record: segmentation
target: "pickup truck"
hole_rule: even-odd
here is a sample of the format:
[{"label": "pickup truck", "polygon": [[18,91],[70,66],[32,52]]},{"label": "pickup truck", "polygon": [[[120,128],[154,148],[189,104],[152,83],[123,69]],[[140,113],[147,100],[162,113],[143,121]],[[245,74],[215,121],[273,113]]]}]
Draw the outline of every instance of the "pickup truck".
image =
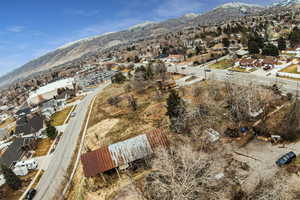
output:
[{"label": "pickup truck", "polygon": [[291,151],[291,152],[288,153],[279,158],[276,162],[277,166],[281,167],[282,166],[291,163],[289,162],[293,162],[291,161],[296,158],[296,154],[295,153]]}]

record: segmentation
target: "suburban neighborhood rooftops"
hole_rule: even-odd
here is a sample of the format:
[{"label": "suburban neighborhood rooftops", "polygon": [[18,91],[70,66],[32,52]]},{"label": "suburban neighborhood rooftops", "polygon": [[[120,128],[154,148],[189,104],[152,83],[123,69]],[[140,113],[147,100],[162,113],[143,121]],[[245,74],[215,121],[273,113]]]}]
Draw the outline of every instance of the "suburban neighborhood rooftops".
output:
[{"label": "suburban neighborhood rooftops", "polygon": [[23,155],[24,155],[26,146],[31,146],[33,141],[36,139],[32,138],[16,138],[13,142],[4,153],[0,158],[0,164],[3,164],[7,166],[7,167],[11,167],[13,163],[13,162],[18,161],[20,160]]},{"label": "suburban neighborhood rooftops", "polygon": [[35,115],[30,119],[26,117],[20,118],[22,119],[17,120],[16,124],[17,124],[15,132],[16,135],[22,134],[26,135],[28,134],[35,133],[42,129],[44,125],[44,118],[39,115]]},{"label": "suburban neighborhood rooftops", "polygon": [[19,109],[15,114],[19,116],[23,116],[31,113],[31,108],[27,107],[22,107],[24,108]]},{"label": "suburban neighborhood rooftops", "polygon": [[156,148],[161,147],[167,147],[169,144],[165,133],[161,130],[155,130],[155,131],[145,134],[140,135],[130,139],[107,146],[101,148],[97,150],[86,153],[81,156],[81,160],[85,176],[89,177],[97,175],[98,173],[102,173],[112,169],[146,157],[152,154]]}]

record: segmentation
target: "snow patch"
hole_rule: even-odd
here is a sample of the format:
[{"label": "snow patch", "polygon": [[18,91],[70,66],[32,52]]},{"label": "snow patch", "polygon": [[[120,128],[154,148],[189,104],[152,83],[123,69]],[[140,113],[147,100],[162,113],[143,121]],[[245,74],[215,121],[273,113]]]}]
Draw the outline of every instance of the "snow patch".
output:
[{"label": "snow patch", "polygon": [[224,9],[231,8],[239,8],[237,9],[246,8],[263,8],[263,6],[258,5],[254,4],[250,4],[239,2],[233,2],[229,3],[226,3],[216,8],[226,8]]},{"label": "snow patch", "polygon": [[187,14],[186,14],[182,17],[187,18],[188,18],[192,19],[198,17],[199,15],[195,13],[189,13]]},{"label": "snow patch", "polygon": [[136,29],[137,28],[141,28],[145,27],[149,25],[156,24],[155,22],[150,21],[146,21],[146,22],[132,26],[133,27],[128,28],[128,30]]}]

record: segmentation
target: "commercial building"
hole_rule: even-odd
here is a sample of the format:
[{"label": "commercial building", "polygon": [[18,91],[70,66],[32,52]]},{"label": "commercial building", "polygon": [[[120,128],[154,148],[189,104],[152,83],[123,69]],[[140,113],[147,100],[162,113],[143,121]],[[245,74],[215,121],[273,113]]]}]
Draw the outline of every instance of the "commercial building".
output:
[{"label": "commercial building", "polygon": [[28,104],[31,105],[35,105],[39,104],[43,102],[51,99],[58,95],[58,90],[63,88],[72,90],[74,89],[74,85],[75,83],[74,78],[69,78],[65,79],[59,80],[58,81],[50,83],[46,85],[41,87],[38,89],[34,91],[30,92],[28,100]]}]

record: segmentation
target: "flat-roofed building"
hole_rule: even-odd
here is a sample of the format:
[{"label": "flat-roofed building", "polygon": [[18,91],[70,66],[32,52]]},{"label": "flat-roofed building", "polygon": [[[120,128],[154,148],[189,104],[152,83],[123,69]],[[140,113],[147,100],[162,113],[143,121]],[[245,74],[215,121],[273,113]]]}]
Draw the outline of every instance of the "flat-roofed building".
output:
[{"label": "flat-roofed building", "polygon": [[28,104],[32,105],[36,105],[53,98],[58,95],[58,90],[62,88],[74,89],[74,82],[75,84],[74,78],[66,78],[68,79],[64,79],[53,82],[41,87],[38,89],[34,91],[30,92],[28,100],[27,99]]}]

